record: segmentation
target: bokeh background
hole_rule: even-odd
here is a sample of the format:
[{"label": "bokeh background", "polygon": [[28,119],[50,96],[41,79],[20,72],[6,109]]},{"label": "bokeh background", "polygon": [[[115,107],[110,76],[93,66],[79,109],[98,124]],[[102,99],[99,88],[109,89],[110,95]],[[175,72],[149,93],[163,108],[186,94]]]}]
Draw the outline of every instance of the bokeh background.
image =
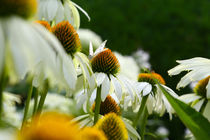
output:
[{"label": "bokeh background", "polygon": [[[192,0],[75,0],[75,2],[86,10],[92,19],[89,23],[87,19],[82,13],[81,16],[81,28],[89,28],[101,36],[103,40],[108,40],[107,47],[108,47],[125,55],[130,55],[139,48],[142,48],[150,54],[150,62],[152,66],[152,69],[163,76],[168,86],[175,90],[176,85],[183,74],[178,76],[170,77],[168,76],[167,71],[177,65],[176,60],[185,59],[199,56],[202,57],[210,58],[210,0],[200,0],[196,1]],[[166,114],[162,120],[164,124],[169,130],[169,139],[179,140],[183,139],[184,131],[184,127],[176,116],[171,122]],[[189,93],[191,89],[187,88],[176,92],[180,95],[184,93]],[[150,136],[148,139],[152,139]]]}]

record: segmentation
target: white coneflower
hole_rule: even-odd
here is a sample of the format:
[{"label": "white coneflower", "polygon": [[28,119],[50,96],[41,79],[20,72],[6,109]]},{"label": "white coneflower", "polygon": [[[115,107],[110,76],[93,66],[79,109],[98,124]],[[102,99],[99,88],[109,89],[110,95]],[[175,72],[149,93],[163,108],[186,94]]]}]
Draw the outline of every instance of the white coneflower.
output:
[{"label": "white coneflower", "polygon": [[200,57],[197,57],[193,58],[185,60],[178,60],[179,65],[175,67],[168,71],[169,75],[177,75],[183,71],[187,71],[188,73],[183,77],[182,77],[180,81],[177,85],[177,89],[184,87],[193,82],[199,81],[197,85],[194,87],[194,91],[195,93],[183,95],[179,98],[183,101],[190,104],[198,111],[202,112],[204,116],[208,118],[210,121],[210,111],[209,113],[210,107],[210,101],[209,103],[210,95],[210,82],[209,78],[210,74],[210,59]]},{"label": "white coneflower", "polygon": [[[72,25],[67,21],[63,21],[51,28],[53,34],[57,37],[60,42],[65,50],[68,55],[69,53],[69,61],[75,65],[73,69],[77,70],[81,70],[84,78],[84,87],[92,89],[95,88],[95,81],[94,77],[88,58],[84,54],[80,52],[82,47],[80,41],[80,39],[76,31]],[[76,74],[75,76],[77,76]]]},{"label": "white coneflower", "polygon": [[66,20],[70,22],[76,29],[78,29],[80,25],[80,18],[79,13],[77,9],[78,9],[84,13],[88,18],[90,21],[90,18],[86,12],[79,6],[70,0],[38,0],[39,4],[38,15],[40,20],[47,20],[45,21],[51,22],[55,21],[56,24],[62,21]]},{"label": "white coneflower", "polygon": [[199,81],[194,88],[194,93],[187,94],[180,96],[180,100],[184,101],[185,103],[189,104],[198,111],[202,113],[209,121],[210,119],[210,111],[209,113],[210,107],[210,97],[208,95],[209,91],[210,93],[210,88],[207,87],[210,85],[210,76],[207,77]]},{"label": "white coneflower", "polygon": [[[161,75],[153,72],[151,73],[140,73],[138,77],[138,80],[140,83],[139,93],[141,93],[141,94],[137,94],[139,101],[141,101],[141,105],[144,100],[149,114],[151,114],[153,111],[159,113],[161,117],[165,112],[166,110],[169,114],[171,119],[173,111],[173,109],[168,101],[157,84],[155,80],[157,80],[172,96],[176,98],[178,97],[178,95],[165,85],[165,82]],[[143,86],[145,83],[145,87]]]}]

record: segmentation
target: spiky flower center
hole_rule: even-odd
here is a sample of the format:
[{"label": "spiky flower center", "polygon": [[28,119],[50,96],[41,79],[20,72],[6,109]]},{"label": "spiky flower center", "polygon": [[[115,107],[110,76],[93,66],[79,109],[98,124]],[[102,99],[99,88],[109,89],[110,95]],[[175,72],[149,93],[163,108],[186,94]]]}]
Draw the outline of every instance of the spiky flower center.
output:
[{"label": "spiky flower center", "polygon": [[155,83],[156,85],[156,81],[154,80],[156,80],[160,83],[164,85],[165,85],[165,82],[161,75],[160,75],[156,73],[152,72],[153,73],[140,73],[138,77],[138,81],[141,82],[147,82],[151,84],[152,85],[152,89],[153,93],[156,93],[157,87],[156,89]]},{"label": "spiky flower center", "polygon": [[0,17],[6,17],[14,15],[17,15],[23,18],[28,18],[32,16],[36,13],[37,7],[37,1],[35,0],[1,0],[0,9]]},{"label": "spiky flower center", "polygon": [[165,85],[165,82],[161,75],[160,75],[156,73],[152,72],[153,73],[140,73],[138,77],[138,81],[141,82],[147,82],[151,84],[151,85],[155,85],[155,80],[156,80],[162,84]]},{"label": "spiky flower center", "polygon": [[20,132],[19,136],[19,140],[80,140],[79,131],[79,127],[78,125],[74,123],[70,123],[71,119],[69,116],[63,114],[55,113],[45,113],[39,118],[34,118],[34,120],[31,124],[30,126],[25,126],[23,130]]},{"label": "spiky flower center", "polygon": [[[109,95],[108,95],[105,100],[104,102],[101,102],[100,107],[100,113],[101,115],[105,115],[112,112],[118,114],[116,115],[120,115],[121,113],[120,108],[119,106],[113,98]],[[93,104],[92,109],[94,112],[95,110],[95,104]]]},{"label": "spiky flower center", "polygon": [[116,57],[111,51],[112,50],[105,48],[107,49],[105,49],[101,52],[92,58],[91,62],[93,71],[96,72],[101,72],[105,73],[109,75],[110,74],[115,75],[119,72],[120,66],[120,65],[117,58]]},{"label": "spiky flower center", "polygon": [[105,134],[108,139],[109,140],[128,140],[128,135],[125,125],[119,116],[118,116],[114,113],[110,113],[106,115],[101,119],[99,120],[95,126],[97,128],[100,130],[102,130]]},{"label": "spiky flower center", "polygon": [[199,95],[205,98],[206,98],[206,96],[207,92],[206,87],[210,79],[210,76],[206,77],[206,78],[199,81],[196,85],[194,89],[194,92]]},{"label": "spiky flower center", "polygon": [[81,46],[79,37],[76,31],[72,25],[67,21],[62,21],[52,28],[52,31],[59,40],[63,46],[67,53],[73,56],[74,54],[75,53],[81,50]]},{"label": "spiky flower center", "polygon": [[84,140],[107,140],[107,139],[103,131],[97,129],[92,127],[88,127],[84,128],[81,132],[81,139]]},{"label": "spiky flower center", "polygon": [[51,31],[51,27],[49,23],[46,21],[39,20],[35,21],[35,22],[40,24],[45,27],[48,31]]}]

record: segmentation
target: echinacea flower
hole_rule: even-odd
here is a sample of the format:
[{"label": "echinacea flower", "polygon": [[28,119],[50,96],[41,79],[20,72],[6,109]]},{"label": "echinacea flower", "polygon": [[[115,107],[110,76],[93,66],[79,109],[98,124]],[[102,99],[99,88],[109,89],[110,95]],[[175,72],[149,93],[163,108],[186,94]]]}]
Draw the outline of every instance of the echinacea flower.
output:
[{"label": "echinacea flower", "polygon": [[71,89],[75,87],[77,77],[73,76],[74,71],[72,71],[73,64],[69,64],[69,59],[65,53],[62,47],[55,37],[49,33],[46,29],[34,23],[30,23],[30,21],[26,21],[34,15],[36,11],[36,0],[3,0],[0,7],[0,71],[0,78],[2,75],[3,70],[9,77],[10,82],[15,82],[23,78],[27,75],[31,75],[35,77],[33,84],[35,87],[39,87],[44,80],[48,79],[50,85],[57,85],[62,88]]},{"label": "echinacea flower", "polygon": [[104,117],[100,119],[94,127],[100,130],[102,130],[108,139],[109,140],[128,140],[128,133],[127,131],[124,123],[119,116],[118,116],[114,113],[110,113],[104,116]]},{"label": "echinacea flower", "polygon": [[188,104],[189,104],[198,111],[202,113],[209,121],[210,119],[210,111],[209,113],[210,107],[210,99],[207,95],[208,92],[210,92],[210,89],[206,87],[210,82],[209,83],[210,79],[210,76],[207,77],[199,81],[198,82],[195,86],[194,89],[194,93],[187,94],[180,96],[180,98],[179,99],[183,101]]},{"label": "echinacea flower", "polygon": [[49,22],[55,22],[55,24],[56,24],[62,21],[66,20],[70,22],[76,29],[78,29],[80,25],[80,17],[79,13],[77,9],[78,9],[84,13],[90,21],[90,18],[86,12],[79,6],[75,3],[70,0],[38,0],[39,4],[38,14],[39,18],[39,20],[45,20]]},{"label": "echinacea flower", "polygon": [[168,71],[169,75],[177,75],[181,73],[183,71],[187,71],[188,73],[183,77],[182,77],[180,81],[177,85],[177,89],[184,87],[193,82],[199,81],[197,85],[195,86],[194,91],[195,93],[183,95],[179,98],[182,100],[186,103],[192,103],[192,105],[197,111],[201,111],[205,117],[206,116],[209,120],[210,118],[209,112],[210,108],[210,102],[207,101],[210,99],[210,82],[209,78],[210,74],[210,59],[200,57],[196,57],[194,58],[193,58],[185,60],[178,60],[179,65],[175,67]]},{"label": "echinacea flower", "polygon": [[161,75],[153,72],[151,73],[140,73],[138,77],[138,80],[140,83],[139,87],[137,88],[141,94],[137,94],[137,96],[140,102],[142,99],[142,97],[148,96],[148,98],[146,102],[147,109],[149,114],[150,114],[154,111],[160,114],[161,117],[165,111],[166,110],[169,114],[171,119],[172,116],[173,110],[173,109],[165,96],[162,92],[158,85],[157,85],[155,80],[156,80],[170,93],[173,97],[177,98],[178,96],[174,91],[169,88],[170,87],[165,86],[165,82]]},{"label": "echinacea flower", "polygon": [[[81,48],[80,40],[78,35],[76,31],[72,25],[67,21],[63,21],[52,27],[52,32],[58,39],[62,45],[68,55],[69,59],[69,63],[74,64],[74,71],[75,71],[79,69],[81,70],[84,78],[84,86],[87,88],[93,89],[95,86],[95,82],[93,73],[91,68],[89,62],[88,58],[82,53],[80,52]],[[76,73],[72,73],[75,74],[74,77],[78,77]],[[80,74],[79,72],[78,76]]]},{"label": "echinacea flower", "polygon": [[[106,48],[105,47],[106,41],[104,41],[98,48],[94,53],[93,50],[92,43],[90,43],[89,57],[90,59],[93,71],[95,74],[97,84],[97,88],[101,86],[101,98],[103,102],[109,93],[115,93],[119,101],[122,99],[123,93],[133,97],[135,95],[136,91],[135,87],[133,85],[132,81],[130,80],[126,77],[120,74],[119,73],[120,69],[120,65],[118,60],[114,54],[110,49]],[[113,90],[112,88],[113,86]]]},{"label": "echinacea flower", "polygon": [[[112,98],[109,94],[103,102],[101,102],[100,109],[100,110],[99,114],[104,115],[105,115],[112,112],[118,114],[116,115],[120,115],[121,114],[120,107],[113,98]],[[93,104],[92,109],[94,113],[95,110],[95,104]]]}]

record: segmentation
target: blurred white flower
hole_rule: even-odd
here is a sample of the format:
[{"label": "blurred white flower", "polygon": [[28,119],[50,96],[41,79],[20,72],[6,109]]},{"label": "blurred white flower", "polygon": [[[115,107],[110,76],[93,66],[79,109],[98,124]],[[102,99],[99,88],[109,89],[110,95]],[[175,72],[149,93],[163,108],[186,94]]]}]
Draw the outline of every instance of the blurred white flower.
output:
[{"label": "blurred white flower", "polygon": [[18,112],[17,111],[16,107],[16,103],[21,103],[20,97],[17,95],[12,94],[7,92],[4,92],[3,95],[3,107],[4,113],[3,111],[3,116],[2,120],[15,127],[19,128],[21,125],[22,121],[22,117],[20,113]]},{"label": "blurred white flower", "polygon": [[132,56],[124,56],[117,52],[114,52],[114,53],[119,61],[120,65],[120,74],[124,75],[130,79],[136,81],[137,81],[137,79],[139,72],[139,68],[136,62]]},{"label": "blurred white flower", "polygon": [[38,14],[39,18],[39,20],[45,20],[49,22],[51,22],[55,21],[56,24],[60,22],[65,20],[70,22],[76,29],[78,29],[80,25],[80,17],[79,13],[77,9],[78,9],[84,13],[90,21],[90,18],[86,12],[79,6],[70,0],[38,0],[39,4]]},{"label": "blurred white flower", "polygon": [[[86,50],[88,55],[89,46],[89,42],[91,41],[93,46],[94,51],[102,42],[102,40],[100,36],[94,32],[89,29],[81,29],[81,28],[77,30],[77,32],[79,36],[83,49],[84,49],[85,49],[85,52]],[[83,51],[84,51],[84,50],[81,50]]]},{"label": "blurred white flower", "polygon": [[133,52],[133,56],[137,63],[139,67],[140,68],[144,68],[151,69],[151,66],[149,62],[149,57],[150,59],[149,53],[148,53],[141,49],[137,50],[134,54]]},{"label": "blurred white flower", "polygon": [[156,130],[156,134],[162,136],[166,137],[166,135],[167,137],[169,133],[168,129],[162,126],[158,127],[158,129]]},{"label": "blurred white flower", "polygon": [[0,140],[16,140],[15,136],[16,138],[16,134],[14,130],[8,129],[0,129]]}]

